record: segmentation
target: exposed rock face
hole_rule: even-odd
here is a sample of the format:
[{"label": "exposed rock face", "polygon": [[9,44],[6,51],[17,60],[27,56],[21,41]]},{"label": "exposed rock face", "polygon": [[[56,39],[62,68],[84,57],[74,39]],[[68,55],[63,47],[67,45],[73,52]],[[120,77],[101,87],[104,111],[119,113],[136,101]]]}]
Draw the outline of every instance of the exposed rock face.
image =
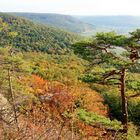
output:
[{"label": "exposed rock face", "polygon": [[0,95],[0,107],[1,109],[7,105],[8,103],[7,99],[1,94]]},{"label": "exposed rock face", "polygon": [[11,123],[14,119],[14,115],[12,107],[9,103],[7,99],[1,94],[0,95],[0,119],[7,123]]}]

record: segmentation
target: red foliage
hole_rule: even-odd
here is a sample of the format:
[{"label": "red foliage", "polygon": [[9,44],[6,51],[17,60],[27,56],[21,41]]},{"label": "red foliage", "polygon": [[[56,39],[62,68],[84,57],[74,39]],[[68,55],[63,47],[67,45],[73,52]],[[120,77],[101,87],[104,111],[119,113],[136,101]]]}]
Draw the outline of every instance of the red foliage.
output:
[{"label": "red foliage", "polygon": [[53,109],[56,108],[58,112],[59,110],[59,113],[62,113],[66,110],[70,109],[72,102],[72,97],[67,93],[62,93],[64,92],[60,93],[57,93],[53,94],[52,99],[51,97],[50,105]]}]

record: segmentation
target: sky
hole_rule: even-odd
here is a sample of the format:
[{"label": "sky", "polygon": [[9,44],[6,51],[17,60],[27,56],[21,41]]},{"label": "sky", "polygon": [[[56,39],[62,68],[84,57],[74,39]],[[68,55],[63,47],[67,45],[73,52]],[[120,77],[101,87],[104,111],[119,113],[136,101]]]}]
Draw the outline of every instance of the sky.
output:
[{"label": "sky", "polygon": [[140,16],[140,0],[0,0],[0,12],[26,12],[45,13],[57,13],[71,15],[131,15]]}]

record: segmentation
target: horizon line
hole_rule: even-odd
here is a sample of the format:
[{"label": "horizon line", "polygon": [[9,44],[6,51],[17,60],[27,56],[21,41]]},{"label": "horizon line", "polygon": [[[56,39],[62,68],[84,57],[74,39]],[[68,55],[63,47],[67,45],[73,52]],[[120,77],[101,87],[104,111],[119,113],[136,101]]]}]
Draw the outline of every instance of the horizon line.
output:
[{"label": "horizon line", "polygon": [[109,14],[66,14],[62,13],[50,12],[37,12],[23,11],[0,11],[0,13],[25,13],[29,14],[27,13],[36,14],[52,14],[63,15],[76,16],[134,16],[132,17],[136,16],[134,17],[139,17],[140,15],[136,15],[126,14],[111,14],[113,15]]}]

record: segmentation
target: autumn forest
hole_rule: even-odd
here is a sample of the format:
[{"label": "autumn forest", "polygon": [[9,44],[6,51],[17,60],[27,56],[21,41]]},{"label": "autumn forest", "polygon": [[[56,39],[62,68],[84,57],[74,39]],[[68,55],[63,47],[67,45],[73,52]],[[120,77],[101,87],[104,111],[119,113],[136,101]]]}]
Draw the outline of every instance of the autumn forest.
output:
[{"label": "autumn forest", "polygon": [[[140,66],[140,29],[135,29],[127,34],[121,34],[115,31],[103,32],[96,32],[91,36],[87,35],[91,30],[94,31],[94,27],[75,18],[55,15],[47,15],[49,19],[47,24],[40,15],[36,16],[23,14],[11,13],[0,13],[0,140],[140,140]],[[53,22],[54,16],[57,23]],[[30,17],[35,18],[30,20]]]}]

